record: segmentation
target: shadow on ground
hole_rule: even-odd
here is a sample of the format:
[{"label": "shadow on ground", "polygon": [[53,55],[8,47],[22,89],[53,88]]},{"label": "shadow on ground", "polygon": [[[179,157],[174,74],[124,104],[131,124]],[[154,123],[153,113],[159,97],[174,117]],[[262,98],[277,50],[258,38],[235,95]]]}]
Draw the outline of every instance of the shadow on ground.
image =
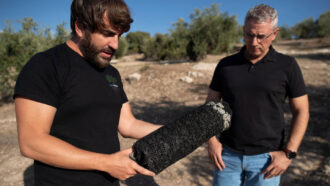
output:
[{"label": "shadow on ground", "polygon": [[[329,129],[330,117],[329,113],[330,107],[330,88],[323,86],[318,87],[312,86],[308,86],[307,89],[309,97],[310,111],[310,118],[308,128],[305,135],[304,139],[299,150],[300,158],[295,159],[292,165],[288,169],[284,175],[282,180],[281,185],[304,186],[322,186],[330,184],[330,178],[327,172],[327,166],[330,166],[330,146],[329,142],[330,138],[330,127]],[[286,119],[287,122],[291,120]],[[287,108],[286,111],[290,111]],[[287,126],[287,131],[289,128]],[[289,123],[286,124],[289,126]]]},{"label": "shadow on ground", "polygon": [[187,106],[182,103],[180,103],[169,101],[163,101],[160,99],[159,103],[154,103],[138,102],[130,103],[135,116],[140,119],[153,123],[157,123],[165,125],[173,121],[181,116],[185,113],[194,109],[198,107],[199,106]]},{"label": "shadow on ground", "polygon": [[323,62],[326,62],[326,60],[330,60],[330,54],[328,53],[317,53],[315,54],[291,54],[292,57],[299,58],[305,58],[313,60],[323,60]]},{"label": "shadow on ground", "polygon": [[1,96],[0,94],[0,106],[5,105],[3,104],[7,104],[13,102],[13,99],[11,95],[2,97]]},{"label": "shadow on ground", "polygon": [[[305,186],[321,186],[330,184],[330,179],[326,172],[325,168],[330,165],[330,147],[329,143],[330,131],[329,125],[330,121],[330,117],[329,113],[330,107],[330,88],[321,86],[323,87],[307,86],[309,96],[310,108],[310,120],[306,135],[298,153],[304,155],[304,159],[297,158],[282,177],[281,185],[284,186],[288,185]],[[185,113],[198,107],[198,104],[187,105],[183,103],[168,101],[163,101],[161,98],[158,103],[136,102],[131,103],[132,109],[136,117],[140,119],[154,123],[164,124],[165,125],[170,123],[181,116]],[[201,176],[207,183],[211,184],[212,180],[213,167],[206,156],[202,156],[195,152],[194,155],[187,157],[189,163],[184,163],[186,170],[178,170],[177,175],[183,175],[182,171],[189,171],[191,182],[195,185],[205,185],[205,182],[200,182]],[[140,175],[121,182],[129,186],[156,186],[158,185],[152,177]],[[25,186],[33,186],[33,167],[31,166],[24,171],[24,178]],[[303,169],[307,166],[306,161],[318,163],[318,165],[310,169]],[[289,108],[286,104],[285,112],[289,113]],[[197,89],[194,91],[201,90],[203,89]]]},{"label": "shadow on ground", "polygon": [[[282,186],[291,185],[308,186],[312,185],[317,186],[329,185],[330,179],[326,172],[326,166],[330,166],[330,144],[329,146],[330,130],[329,126],[330,120],[329,112],[330,108],[330,88],[322,86],[321,87],[309,86],[307,88],[309,96],[310,108],[310,119],[308,128],[304,140],[301,145],[299,153],[304,159],[297,158],[283,176],[281,183]],[[166,101],[162,102],[160,99],[159,103],[143,103],[141,102],[133,103],[132,106],[136,116],[141,119],[155,123],[167,124],[189,111],[197,107],[199,105],[191,106],[187,106],[183,103],[171,102]],[[207,157],[196,155],[188,157],[189,163],[184,164],[191,177],[191,182],[195,185],[203,185],[203,183],[199,183],[201,176],[211,184],[212,180],[208,178],[213,173],[213,167],[211,166]],[[134,179],[142,185],[156,184],[152,180],[136,178],[132,178],[133,185],[135,184]],[[307,169],[304,168],[308,162],[314,162],[313,168]],[[285,107],[286,114],[290,112],[288,104]],[[286,118],[287,126],[289,125],[290,118]]]}]

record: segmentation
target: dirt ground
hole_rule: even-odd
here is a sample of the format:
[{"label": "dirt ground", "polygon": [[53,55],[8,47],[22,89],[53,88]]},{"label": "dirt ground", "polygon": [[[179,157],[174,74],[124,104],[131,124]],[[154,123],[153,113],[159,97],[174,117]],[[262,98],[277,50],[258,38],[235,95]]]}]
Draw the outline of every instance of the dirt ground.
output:
[{"label": "dirt ground", "polygon": [[[113,65],[121,72],[125,90],[136,118],[159,124],[167,124],[179,117],[184,113],[195,108],[204,103],[211,78],[216,64],[223,56],[209,56],[200,63],[167,61],[157,62],[141,61],[142,56],[136,55],[125,57]],[[299,150],[299,155],[282,177],[281,186],[321,186],[330,185],[330,129],[329,125],[330,121],[329,113],[330,109],[330,38],[324,39],[282,41],[274,44],[274,48],[281,52],[296,57],[304,76],[308,91],[310,104],[310,121],[306,135]],[[17,142],[17,133],[14,107],[13,103],[1,103],[0,112],[0,186],[33,186],[33,161],[20,155]],[[136,176],[120,183],[124,186],[170,186],[174,185],[191,186],[198,186],[211,185],[214,166],[208,160],[206,145],[205,144],[189,155],[168,168],[155,177]],[[120,138],[122,149],[130,147],[135,140]],[[125,78],[134,73],[142,74],[140,80],[128,82]],[[290,113],[289,106],[287,104],[285,116],[289,131]],[[180,80],[187,76],[194,81],[189,83]]]}]

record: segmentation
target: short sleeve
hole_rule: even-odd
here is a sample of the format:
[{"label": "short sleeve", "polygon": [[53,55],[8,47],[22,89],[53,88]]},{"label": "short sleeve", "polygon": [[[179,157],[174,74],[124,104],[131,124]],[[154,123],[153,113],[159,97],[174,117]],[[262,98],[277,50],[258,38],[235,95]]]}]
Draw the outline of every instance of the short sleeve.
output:
[{"label": "short sleeve", "polygon": [[221,62],[219,62],[215,69],[211,82],[209,88],[215,91],[220,92],[221,88],[221,83],[222,85],[221,80],[220,74],[221,68]]},{"label": "short sleeve", "polygon": [[299,97],[306,94],[307,93],[305,84],[302,73],[295,59],[294,58],[290,66],[289,76],[288,91],[288,97],[291,98]]},{"label": "short sleeve", "polygon": [[14,91],[14,99],[19,96],[49,105],[57,108],[59,103],[60,91],[60,87],[58,82],[56,70],[55,66],[52,62],[47,56],[42,53],[39,53],[31,58],[29,62],[24,66],[17,79]]},{"label": "short sleeve", "polygon": [[117,70],[118,69],[113,68],[115,69],[115,74],[117,81],[118,79],[118,83],[120,90],[120,94],[122,101],[123,104],[127,102],[128,100],[127,96],[124,90],[122,80],[120,74]]}]

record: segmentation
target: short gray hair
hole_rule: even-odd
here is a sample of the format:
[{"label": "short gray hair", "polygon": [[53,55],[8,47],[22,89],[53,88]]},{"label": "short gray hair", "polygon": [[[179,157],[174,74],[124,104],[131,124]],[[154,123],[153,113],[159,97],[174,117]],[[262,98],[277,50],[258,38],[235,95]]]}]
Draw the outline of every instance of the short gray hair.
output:
[{"label": "short gray hair", "polygon": [[273,8],[269,6],[264,4],[260,4],[252,8],[248,11],[246,15],[244,24],[246,24],[248,20],[253,19],[254,19],[259,23],[271,22],[272,24],[273,29],[277,28],[278,20],[278,18],[277,11]]}]

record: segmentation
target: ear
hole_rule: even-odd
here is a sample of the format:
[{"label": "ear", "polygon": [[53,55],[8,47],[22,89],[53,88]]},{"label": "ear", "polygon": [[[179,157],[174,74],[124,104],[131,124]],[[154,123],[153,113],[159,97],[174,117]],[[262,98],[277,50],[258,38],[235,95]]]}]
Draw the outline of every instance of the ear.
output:
[{"label": "ear", "polygon": [[78,19],[75,23],[75,29],[77,36],[82,37],[83,37],[84,33],[84,31],[81,24],[78,22]]},{"label": "ear", "polygon": [[275,40],[280,29],[278,28],[277,27],[274,31],[273,36],[273,40]]}]

